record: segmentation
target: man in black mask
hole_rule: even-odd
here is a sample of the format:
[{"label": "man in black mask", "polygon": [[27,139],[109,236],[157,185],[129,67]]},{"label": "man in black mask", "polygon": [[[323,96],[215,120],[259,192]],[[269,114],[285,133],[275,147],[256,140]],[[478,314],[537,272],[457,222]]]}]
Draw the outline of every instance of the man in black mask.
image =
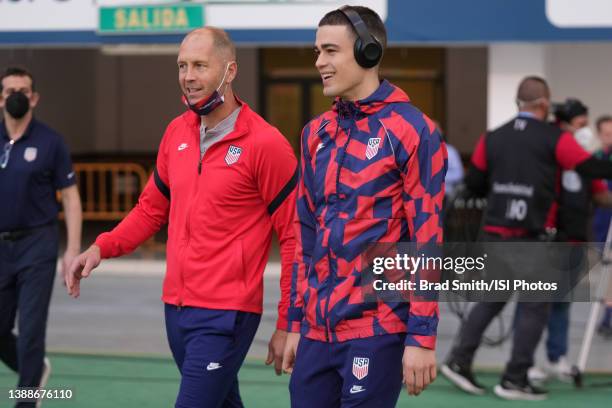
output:
[{"label": "man in black mask", "polygon": [[[48,309],[56,270],[59,241],[57,222],[58,208],[55,192],[61,192],[68,237],[67,248],[62,261],[61,273],[65,275],[65,270],[80,251],[82,213],[80,200],[69,152],[60,135],[33,117],[33,110],[39,102],[39,94],[35,92],[33,76],[23,68],[8,68],[0,77],[0,107],[3,111],[3,120],[0,125],[0,359],[9,367],[19,374],[18,387],[44,387],[51,369],[49,361],[45,357],[45,340]],[[17,407],[35,407],[36,401],[18,401]],[[19,337],[13,334],[17,312],[19,316]]]}]

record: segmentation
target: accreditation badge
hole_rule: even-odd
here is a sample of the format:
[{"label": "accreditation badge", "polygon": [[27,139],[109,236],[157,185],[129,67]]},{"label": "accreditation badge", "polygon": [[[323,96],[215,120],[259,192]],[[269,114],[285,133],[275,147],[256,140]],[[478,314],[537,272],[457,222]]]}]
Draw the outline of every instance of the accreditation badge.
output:
[{"label": "accreditation badge", "polygon": [[37,155],[37,148],[35,147],[27,147],[24,152],[24,159],[28,162],[32,162],[36,159]]}]

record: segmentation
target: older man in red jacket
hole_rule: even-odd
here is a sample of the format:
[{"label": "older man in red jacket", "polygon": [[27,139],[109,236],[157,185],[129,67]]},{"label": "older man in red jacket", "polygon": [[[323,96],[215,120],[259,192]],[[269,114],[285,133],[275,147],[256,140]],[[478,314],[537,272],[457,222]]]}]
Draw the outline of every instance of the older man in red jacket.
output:
[{"label": "older man in red jacket", "polygon": [[163,286],[167,335],[172,352],[182,376],[176,407],[241,407],[237,375],[260,322],[263,299],[263,272],[267,262],[273,228],[279,236],[282,260],[281,293],[277,329],[270,343],[271,354],[276,355],[276,371],[280,373],[280,360],[286,336],[287,314],[291,266],[295,245],[292,229],[297,177],[297,162],[289,144],[279,131],[260,117],[234,95],[231,85],[237,73],[234,45],[223,30],[208,27],[194,31],[185,37],[178,55],[179,82],[188,110],[169,124],[160,145],[156,169],[141,195],[138,204],[114,230],[100,235],[92,246],[75,260],[67,276],[67,287],[71,295],[78,296],[80,279],[89,275],[102,259],[128,254],[168,222],[167,270]]}]

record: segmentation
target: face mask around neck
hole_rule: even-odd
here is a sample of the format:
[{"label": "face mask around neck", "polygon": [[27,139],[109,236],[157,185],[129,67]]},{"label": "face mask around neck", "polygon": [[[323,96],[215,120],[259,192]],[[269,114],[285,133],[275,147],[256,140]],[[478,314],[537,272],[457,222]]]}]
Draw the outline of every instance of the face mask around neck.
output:
[{"label": "face mask around neck", "polygon": [[183,102],[194,112],[200,116],[205,116],[209,114],[222,104],[224,103],[224,94],[219,92],[225,80],[230,64],[231,63],[227,63],[225,71],[223,77],[219,85],[211,95],[198,102],[194,104],[189,103],[187,97],[183,95]]}]

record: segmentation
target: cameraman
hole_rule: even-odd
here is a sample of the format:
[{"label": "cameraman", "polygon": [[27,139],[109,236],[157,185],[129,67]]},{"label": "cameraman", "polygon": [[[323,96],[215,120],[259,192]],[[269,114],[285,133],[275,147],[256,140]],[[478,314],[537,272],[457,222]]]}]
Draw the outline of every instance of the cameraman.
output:
[{"label": "cameraman", "polygon": [[[467,185],[470,190],[487,196],[488,203],[484,217],[485,240],[497,242],[526,241],[537,241],[548,237],[556,228],[556,218],[558,188],[557,183],[560,170],[575,170],[582,175],[604,178],[612,175],[612,163],[597,160],[579,146],[572,135],[546,122],[551,105],[549,87],[544,79],[532,76],[522,80],[519,86],[516,100],[519,111],[518,116],[506,124],[482,137],[477,144],[466,180]],[[550,302],[525,302],[521,304],[522,312],[517,320],[514,332],[512,355],[494,392],[501,398],[513,400],[542,400],[547,398],[547,392],[531,384],[527,376],[527,369],[533,365],[533,355],[549,316]],[[479,346],[484,332],[490,323],[504,308],[506,301],[477,303],[464,323],[446,364],[440,369],[447,378],[465,392],[481,396],[485,390],[475,379],[471,367],[475,353]],[[520,207],[525,211],[511,211],[515,207]]]}]

